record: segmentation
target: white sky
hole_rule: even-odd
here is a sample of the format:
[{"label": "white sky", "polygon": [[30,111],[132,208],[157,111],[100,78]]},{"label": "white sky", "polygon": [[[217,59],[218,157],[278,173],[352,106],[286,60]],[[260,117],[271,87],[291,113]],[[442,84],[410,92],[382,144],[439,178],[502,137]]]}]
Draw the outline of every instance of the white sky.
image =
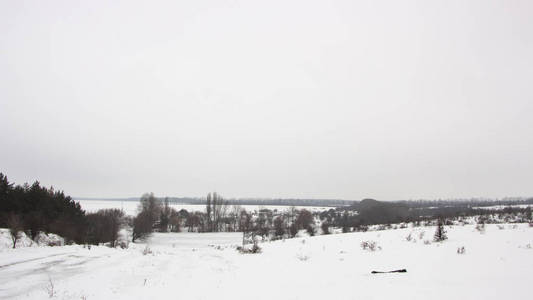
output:
[{"label": "white sky", "polygon": [[158,195],[201,196],[214,189],[226,197],[291,197],[360,199],[367,196],[383,200],[429,198],[533,196],[533,1],[374,1],[0,1],[0,171],[17,183],[38,180],[75,196],[115,197],[134,196],[150,191]]}]

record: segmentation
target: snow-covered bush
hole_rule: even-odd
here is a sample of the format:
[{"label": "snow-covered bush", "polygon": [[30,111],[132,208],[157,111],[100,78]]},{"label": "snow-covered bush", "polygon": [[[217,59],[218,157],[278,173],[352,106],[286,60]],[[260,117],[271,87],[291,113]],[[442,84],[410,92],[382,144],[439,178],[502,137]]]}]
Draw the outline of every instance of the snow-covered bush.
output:
[{"label": "snow-covered bush", "polygon": [[373,252],[377,250],[382,250],[381,246],[378,245],[377,242],[373,241],[365,241],[361,242],[361,247],[364,251],[365,250]]},{"label": "snow-covered bush", "polygon": [[142,252],[143,255],[152,254],[152,252],[148,245],[146,245]]},{"label": "snow-covered bush", "polygon": [[35,238],[35,242],[39,245],[43,246],[64,246],[65,242],[63,238],[56,234],[51,233],[47,234],[43,232],[39,232]]},{"label": "snow-covered bush", "polygon": [[244,247],[240,247],[242,246],[237,247],[237,251],[242,254],[254,254],[261,253],[262,250],[255,242],[251,248]]},{"label": "snow-covered bush", "polygon": [[299,259],[301,261],[305,261],[309,260],[310,257],[307,255],[301,254],[303,253],[299,253],[296,255],[297,259]]},{"label": "snow-covered bush", "polygon": [[478,223],[475,228],[479,233],[484,234],[485,232],[485,224],[483,223]]}]

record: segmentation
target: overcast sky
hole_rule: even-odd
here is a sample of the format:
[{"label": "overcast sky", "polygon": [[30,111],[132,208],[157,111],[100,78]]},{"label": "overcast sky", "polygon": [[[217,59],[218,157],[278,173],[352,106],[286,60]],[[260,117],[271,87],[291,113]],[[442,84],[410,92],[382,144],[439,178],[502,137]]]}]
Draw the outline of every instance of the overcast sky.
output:
[{"label": "overcast sky", "polygon": [[427,198],[533,196],[533,1],[375,1],[14,1],[0,0],[0,170],[16,183],[37,181],[64,190],[69,195],[85,197],[115,197],[136,196],[151,191],[160,196],[202,196],[212,190],[228,197],[344,198],[357,200],[366,197],[386,200]]}]

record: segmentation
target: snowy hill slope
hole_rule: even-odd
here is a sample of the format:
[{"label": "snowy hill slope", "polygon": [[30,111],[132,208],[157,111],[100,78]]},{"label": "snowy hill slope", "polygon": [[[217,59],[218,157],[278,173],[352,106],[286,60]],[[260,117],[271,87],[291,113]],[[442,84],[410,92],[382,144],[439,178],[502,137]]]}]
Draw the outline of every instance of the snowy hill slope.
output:
[{"label": "snowy hill slope", "polygon": [[[176,298],[197,299],[357,299],[504,299],[510,296],[527,299],[531,294],[529,271],[533,268],[533,229],[522,223],[516,227],[506,224],[503,230],[494,225],[487,225],[484,235],[471,226],[446,227],[449,239],[445,242],[425,244],[424,240],[432,240],[435,227],[425,227],[300,238],[261,244],[263,254],[239,254],[234,248],[240,241],[241,235],[232,233],[206,234],[181,233],[175,234],[155,234],[148,245],[134,244],[128,249],[112,249],[104,247],[93,247],[89,250],[80,246],[69,246],[46,248],[4,249],[0,254],[0,298],[43,299],[51,295],[56,299],[172,299]],[[375,241],[382,250],[370,251],[361,249],[362,241]],[[370,274],[372,270],[385,271],[406,268],[408,273]],[[457,254],[457,248],[465,246],[466,254]],[[405,239],[411,232],[411,242]]]}]

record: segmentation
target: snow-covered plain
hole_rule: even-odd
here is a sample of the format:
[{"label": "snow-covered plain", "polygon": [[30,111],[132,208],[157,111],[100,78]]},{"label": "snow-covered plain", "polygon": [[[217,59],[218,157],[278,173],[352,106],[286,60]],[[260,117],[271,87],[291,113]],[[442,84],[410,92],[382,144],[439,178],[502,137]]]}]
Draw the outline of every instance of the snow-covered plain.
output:
[{"label": "snow-covered plain", "polygon": [[[263,252],[259,254],[240,254],[233,248],[241,242],[240,233],[158,233],[145,243],[131,244],[129,249],[114,249],[101,246],[88,249],[82,246],[34,247],[15,249],[2,249],[0,253],[0,298],[43,299],[51,295],[57,299],[392,299],[530,299],[532,294],[530,273],[533,267],[533,229],[526,224],[509,225],[486,225],[485,233],[478,232],[473,225],[446,227],[449,239],[441,243],[424,244],[424,240],[432,240],[435,227],[424,227],[306,237],[262,243]],[[361,241],[375,241],[381,249],[373,252],[360,248]],[[406,268],[408,273],[370,274],[372,270],[385,271]],[[466,254],[457,254],[457,248],[465,246]],[[411,233],[411,242],[405,239]]]},{"label": "snow-covered plain", "polygon": [[[116,208],[123,209],[126,215],[136,215],[139,201],[128,201],[106,200],[76,200],[86,212],[95,212],[100,209]],[[273,210],[283,211],[289,209],[291,206],[276,206],[270,205],[266,206],[258,205],[241,205],[242,208],[248,211],[256,211],[262,208],[266,208]],[[170,206],[177,210],[185,209],[190,212],[200,211],[205,212],[205,205],[181,204],[170,204]],[[333,208],[334,207],[305,206],[297,206],[294,208],[300,209],[304,208],[313,212],[319,212]]]}]

